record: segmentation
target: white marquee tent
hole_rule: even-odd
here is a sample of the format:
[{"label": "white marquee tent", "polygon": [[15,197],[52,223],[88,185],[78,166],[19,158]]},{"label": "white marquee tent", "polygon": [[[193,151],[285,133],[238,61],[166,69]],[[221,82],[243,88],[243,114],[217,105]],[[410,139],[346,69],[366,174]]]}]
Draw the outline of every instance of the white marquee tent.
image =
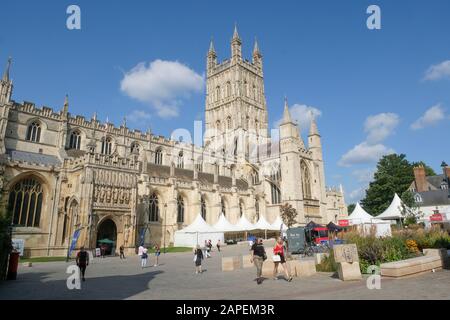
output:
[{"label": "white marquee tent", "polygon": [[272,225],[269,223],[267,221],[262,214],[259,219],[255,225],[254,226],[255,229],[258,230],[272,230]]},{"label": "white marquee tent", "polygon": [[181,230],[176,231],[174,237],[174,246],[179,247],[195,247],[198,243],[198,245],[203,246],[205,240],[210,240],[215,244],[219,239],[223,244],[224,240],[224,233],[207,224],[200,214],[199,214],[192,224]]},{"label": "white marquee tent", "polygon": [[274,230],[279,231],[281,229],[283,232],[287,230],[288,228],[284,223],[281,218],[282,217],[278,216],[277,217],[273,223],[271,225],[271,229],[269,230]]},{"label": "white marquee tent", "polygon": [[362,208],[358,202],[355,207],[354,211],[352,212],[348,218],[350,225],[358,225],[360,230],[365,233],[369,233],[374,227],[376,236],[378,237],[391,236],[391,229],[390,222],[375,218],[368,213]]},{"label": "white marquee tent", "polygon": [[223,214],[221,214],[218,221],[213,227],[217,230],[223,232],[237,232],[241,231],[239,227],[236,225],[230,223]]},{"label": "white marquee tent", "polygon": [[[402,211],[402,205],[403,203],[399,196],[395,193],[394,197],[389,207],[382,213],[376,217],[377,219],[390,220],[398,220],[403,218]],[[408,211],[410,209],[406,207]]]},{"label": "white marquee tent", "polygon": [[237,226],[239,231],[248,231],[255,230],[255,225],[249,222],[245,216],[246,215],[242,215],[242,217],[241,217],[236,225]]}]

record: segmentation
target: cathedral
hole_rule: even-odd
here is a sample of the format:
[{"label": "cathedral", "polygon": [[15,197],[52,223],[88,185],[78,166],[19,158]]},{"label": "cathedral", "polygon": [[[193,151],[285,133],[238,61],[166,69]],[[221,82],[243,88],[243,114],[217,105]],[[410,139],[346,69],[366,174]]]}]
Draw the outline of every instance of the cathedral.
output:
[{"label": "cathedral", "polygon": [[80,230],[77,246],[98,247],[98,240],[107,238],[113,241],[116,248],[122,245],[131,253],[140,241],[167,246],[173,244],[175,232],[189,225],[200,214],[209,225],[215,224],[222,213],[231,223],[235,223],[244,215],[251,222],[256,222],[262,216],[271,224],[280,214],[280,206],[288,202],[297,210],[297,225],[304,225],[310,221],[321,223],[336,222],[347,215],[342,188],[326,188],[321,138],[316,121],[312,120],[306,144],[302,138],[299,127],[292,119],[285,99],[283,117],[278,129],[269,131],[263,72],[263,57],[255,40],[251,61],[243,57],[241,40],[236,27],[231,40],[231,57],[219,63],[212,41],[206,57],[205,131],[201,146],[166,138],[152,133],[129,129],[125,122],[120,126],[100,122],[95,115],[90,119],[72,114],[67,95],[62,106],[57,110],[44,106],[39,108],[30,102],[18,103],[12,99],[11,59],[7,64],[0,82],[0,206],[2,214],[9,213],[11,217],[13,238],[25,239],[25,256],[65,256],[75,230]]}]

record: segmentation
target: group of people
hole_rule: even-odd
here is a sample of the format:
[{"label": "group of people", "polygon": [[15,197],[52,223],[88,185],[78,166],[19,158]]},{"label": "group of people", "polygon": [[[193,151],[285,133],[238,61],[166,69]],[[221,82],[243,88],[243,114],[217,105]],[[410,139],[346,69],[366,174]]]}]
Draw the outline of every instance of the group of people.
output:
[{"label": "group of people", "polygon": [[[148,249],[141,245],[138,249],[138,256],[140,257],[141,263],[141,269],[146,268],[148,259]],[[155,260],[155,264],[152,266],[157,267],[159,264],[159,257],[161,253],[160,248],[157,244],[154,246]]]},{"label": "group of people", "polygon": [[[273,278],[274,280],[278,280],[278,268],[280,264],[283,269],[285,274],[285,278],[288,282],[292,281],[292,277],[289,272],[286,262],[285,251],[286,253],[285,241],[281,236],[277,241],[273,249],[273,263],[274,261]],[[263,264],[266,259],[267,261],[267,255],[263,243],[263,239],[259,238],[252,244],[251,249],[251,263],[254,263],[257,271],[257,284],[261,284],[263,280],[262,273]]]},{"label": "group of people", "polygon": [[[194,248],[193,253],[194,253],[194,257],[193,261],[195,265],[195,274],[201,274],[202,272],[202,260],[205,258],[210,258],[211,256],[212,249],[213,245],[211,240],[206,240],[205,239],[203,251],[200,246],[201,245],[198,245]],[[218,240],[216,244],[216,245],[218,252],[220,252],[221,244],[220,240]]]},{"label": "group of people", "polygon": [[[273,280],[278,280],[278,268],[280,264],[282,267],[287,281],[292,281],[292,276],[291,276],[287,266],[285,253],[287,250],[285,241],[281,236],[277,241],[273,249],[273,256],[272,258],[274,263],[273,276]],[[255,264],[257,275],[257,284],[261,284],[263,280],[262,273],[263,264],[267,257],[262,238],[258,238],[251,246],[251,263]],[[194,250],[194,257],[193,261],[195,265],[195,274],[202,274],[202,261],[206,255],[207,258],[211,256],[212,244],[211,240],[207,241],[205,239],[205,254],[198,244]],[[82,280],[85,281],[85,274],[86,268],[89,264],[89,254],[82,246],[76,257],[76,265],[80,268]],[[138,255],[140,258],[142,269],[146,267],[149,256],[148,255],[148,249],[141,245],[138,249]],[[155,261],[154,267],[158,266],[159,262],[159,257],[161,253],[159,245],[154,245]],[[123,245],[120,248],[120,258],[125,260],[124,250]],[[215,245],[220,253],[220,241]]]}]

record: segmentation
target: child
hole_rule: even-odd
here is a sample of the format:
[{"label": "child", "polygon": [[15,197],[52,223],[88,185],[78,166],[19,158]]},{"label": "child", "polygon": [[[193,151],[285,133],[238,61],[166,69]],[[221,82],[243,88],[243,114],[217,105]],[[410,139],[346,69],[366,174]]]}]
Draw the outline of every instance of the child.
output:
[{"label": "child", "polygon": [[154,266],[154,267],[158,266],[159,258],[161,252],[160,251],[160,247],[157,245],[155,245],[155,256],[156,260]]}]

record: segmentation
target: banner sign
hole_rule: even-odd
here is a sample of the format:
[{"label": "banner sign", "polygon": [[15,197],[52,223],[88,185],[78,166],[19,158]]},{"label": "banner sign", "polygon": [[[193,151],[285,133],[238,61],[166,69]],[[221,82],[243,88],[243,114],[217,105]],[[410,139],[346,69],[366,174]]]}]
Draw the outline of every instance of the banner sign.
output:
[{"label": "banner sign", "polygon": [[19,253],[20,256],[23,256],[24,252],[25,239],[13,239],[15,238],[11,239],[12,246],[12,250]]},{"label": "banner sign", "polygon": [[430,221],[443,221],[443,217],[442,214],[437,213],[436,215],[436,213],[430,216]]},{"label": "banner sign", "polygon": [[146,230],[147,228],[145,227],[141,229],[139,239],[139,245],[142,245],[140,246],[144,245],[145,236]]},{"label": "banner sign", "polygon": [[75,249],[76,245],[77,242],[80,235],[81,229],[76,229],[74,233],[72,239],[71,245],[68,253],[68,257],[70,257],[71,254],[74,249]]},{"label": "banner sign", "polygon": [[342,227],[346,227],[349,226],[349,220],[339,220],[338,223],[338,225]]}]

